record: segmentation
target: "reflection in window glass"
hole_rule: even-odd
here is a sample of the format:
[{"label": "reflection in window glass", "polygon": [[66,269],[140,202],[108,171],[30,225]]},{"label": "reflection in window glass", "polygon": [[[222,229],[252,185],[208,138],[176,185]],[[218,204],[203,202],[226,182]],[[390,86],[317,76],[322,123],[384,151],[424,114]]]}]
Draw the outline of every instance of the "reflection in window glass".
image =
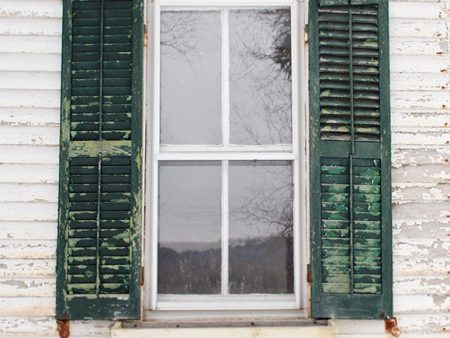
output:
[{"label": "reflection in window glass", "polygon": [[161,144],[221,144],[221,24],[219,11],[162,11],[161,16],[161,140]]},{"label": "reflection in window glass", "polygon": [[290,13],[289,9],[248,9],[244,10],[230,10],[230,140],[232,144],[288,144],[292,142],[292,125],[291,112],[292,108],[291,95],[291,50]]},{"label": "reflection in window glass", "polygon": [[220,292],[221,284],[221,171],[220,162],[204,161],[200,162],[188,161],[169,161],[160,163],[159,172],[159,235],[158,258],[158,293],[163,294],[212,294]]},{"label": "reflection in window glass", "polygon": [[261,293],[284,294],[293,293],[294,274],[293,261],[293,177],[291,161],[231,161],[229,171],[229,200],[230,206],[229,247],[229,285],[230,293],[239,294]]}]

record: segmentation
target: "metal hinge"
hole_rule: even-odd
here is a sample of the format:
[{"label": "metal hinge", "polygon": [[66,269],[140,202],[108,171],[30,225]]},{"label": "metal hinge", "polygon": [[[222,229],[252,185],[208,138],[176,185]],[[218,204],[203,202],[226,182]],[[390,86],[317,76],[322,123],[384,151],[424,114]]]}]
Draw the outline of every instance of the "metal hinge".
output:
[{"label": "metal hinge", "polygon": [[390,334],[394,337],[399,337],[401,333],[401,332],[398,326],[397,318],[395,317],[386,317],[385,320],[385,329],[386,333]]},{"label": "metal hinge", "polygon": [[140,270],[140,285],[143,286],[145,281],[144,269],[143,265]]},{"label": "metal hinge", "polygon": [[307,275],[306,277],[307,283],[311,283],[311,269],[310,264],[307,264]]},{"label": "metal hinge", "polygon": [[304,30],[304,43],[307,44],[308,44],[309,40],[309,25],[307,25],[309,24],[305,25]]},{"label": "metal hinge", "polygon": [[148,31],[147,26],[148,25],[144,24],[144,47],[146,48],[148,45]]}]

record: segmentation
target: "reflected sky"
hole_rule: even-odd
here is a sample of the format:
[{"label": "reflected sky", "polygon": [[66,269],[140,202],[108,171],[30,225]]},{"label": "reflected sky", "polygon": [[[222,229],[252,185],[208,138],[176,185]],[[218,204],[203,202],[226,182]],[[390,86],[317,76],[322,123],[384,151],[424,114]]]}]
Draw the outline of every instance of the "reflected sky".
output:
[{"label": "reflected sky", "polygon": [[162,11],[161,17],[161,144],[221,144],[221,28],[220,11]]},{"label": "reflected sky", "polygon": [[177,251],[189,249],[198,249],[198,243],[202,243],[206,248],[216,247],[220,246],[221,226],[221,161],[165,161],[160,163],[159,194],[159,241],[162,245],[170,247]]},{"label": "reflected sky", "polygon": [[204,294],[219,293],[221,284],[221,251],[220,247],[221,235],[221,171],[220,162],[170,161],[172,162],[161,162],[160,167],[159,194],[159,233],[158,256],[158,292],[168,294]]},{"label": "reflected sky", "polygon": [[291,56],[290,12],[288,8],[229,10],[229,50],[223,52],[229,55],[229,74],[222,74],[222,60],[221,11],[161,11],[161,144],[221,144],[222,86],[223,77],[228,77],[230,98],[230,143],[254,145],[263,144],[288,144],[292,143]]}]

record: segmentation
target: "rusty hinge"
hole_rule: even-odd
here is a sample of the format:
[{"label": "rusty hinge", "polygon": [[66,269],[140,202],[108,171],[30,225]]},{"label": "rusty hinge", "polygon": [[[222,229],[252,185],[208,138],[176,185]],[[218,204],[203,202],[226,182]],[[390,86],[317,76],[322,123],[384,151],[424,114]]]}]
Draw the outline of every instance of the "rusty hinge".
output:
[{"label": "rusty hinge", "polygon": [[310,264],[307,264],[307,275],[306,277],[307,283],[311,283],[311,268]]},{"label": "rusty hinge", "polygon": [[398,327],[397,318],[393,317],[386,317],[385,320],[385,331],[395,337],[399,337],[401,333],[399,328]]},{"label": "rusty hinge", "polygon": [[140,270],[140,285],[143,286],[145,281],[144,271],[144,267],[142,266]]},{"label": "rusty hinge", "polygon": [[59,334],[60,338],[69,338],[70,334],[70,324],[69,320],[65,319],[66,320],[57,320],[57,330]]},{"label": "rusty hinge", "polygon": [[147,25],[144,25],[144,47],[147,47],[148,45],[148,32]]},{"label": "rusty hinge", "polygon": [[309,25],[307,25],[309,24],[305,25],[304,30],[304,43],[307,44],[308,44],[309,40]]}]

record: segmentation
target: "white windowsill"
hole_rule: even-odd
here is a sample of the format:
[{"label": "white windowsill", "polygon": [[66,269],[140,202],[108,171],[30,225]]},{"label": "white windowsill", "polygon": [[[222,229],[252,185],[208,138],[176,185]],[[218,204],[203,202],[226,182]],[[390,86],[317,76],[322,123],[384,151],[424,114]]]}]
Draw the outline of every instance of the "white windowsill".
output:
[{"label": "white windowsill", "polygon": [[[142,338],[146,337],[159,338],[231,338],[252,338],[256,337],[263,338],[289,338],[308,337],[327,338],[336,337],[337,332],[335,327],[325,324],[314,325],[312,321],[292,321],[291,323],[284,321],[280,322],[267,322],[260,326],[258,323],[242,322],[238,323],[228,322],[214,322],[190,323],[185,325],[197,325],[194,327],[177,327],[171,326],[163,327],[151,322],[144,322],[135,324],[125,323],[127,324],[118,323],[112,328],[111,337],[120,338]],[[238,327],[234,325],[246,325]]]}]

